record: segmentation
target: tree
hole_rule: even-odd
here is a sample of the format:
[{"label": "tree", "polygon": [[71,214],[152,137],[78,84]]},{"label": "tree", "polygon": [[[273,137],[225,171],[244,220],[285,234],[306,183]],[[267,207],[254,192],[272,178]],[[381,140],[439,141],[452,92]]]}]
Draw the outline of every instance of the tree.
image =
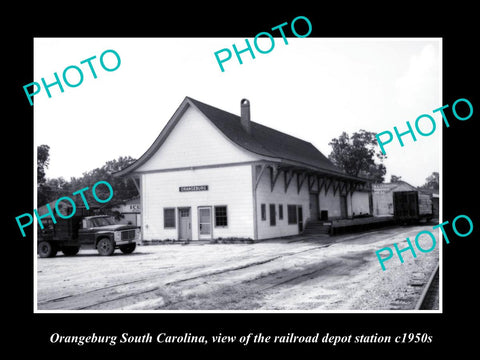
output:
[{"label": "tree", "polygon": [[45,185],[46,181],[46,170],[49,164],[49,151],[50,147],[47,145],[41,145],[37,147],[37,201],[39,205],[47,202],[49,197],[48,196],[48,187]]},{"label": "tree", "polygon": [[[386,172],[386,168],[382,162],[386,157],[380,150],[374,133],[363,130],[353,133],[351,137],[344,131],[338,138],[332,139],[330,143],[332,150],[328,157],[332,162],[336,166],[349,175],[367,177],[375,183],[379,183],[383,182]],[[379,163],[375,162],[377,159]]]},{"label": "tree", "polygon": [[49,151],[50,147],[47,145],[39,145],[41,146],[37,146],[37,184],[42,184],[46,181],[45,172],[47,167],[48,169],[49,161]]},{"label": "tree", "polygon": [[[136,160],[128,156],[126,157],[122,157],[106,162],[102,167],[94,169],[88,172],[83,173],[81,178],[71,178],[69,186],[71,193],[87,187],[92,190],[93,185],[100,181],[107,181],[112,187],[114,195],[112,199],[108,203],[108,207],[111,207],[130,199],[133,197],[139,195],[137,189],[131,179],[113,177],[113,173],[118,171],[126,167]],[[106,199],[109,195],[109,189],[104,185],[99,185],[96,189],[97,196],[101,199]],[[92,194],[91,190],[83,192],[89,204],[96,204],[97,203]],[[80,198],[79,204],[83,204],[83,202]]]},{"label": "tree", "polygon": [[439,191],[439,173],[437,172],[432,172],[432,174],[426,178],[426,182],[425,184],[420,187],[424,189]]},{"label": "tree", "polygon": [[[105,163],[102,167],[83,173],[81,177],[73,177],[67,182],[63,177],[47,179],[39,186],[37,200],[39,206],[54,201],[63,196],[67,196],[73,199],[79,207],[84,205],[81,195],[71,195],[75,192],[88,187],[89,189],[83,193],[88,204],[95,204],[99,203],[94,199],[91,188],[99,181],[106,181],[112,186],[114,197],[107,203],[107,207],[111,207],[130,199],[138,195],[138,191],[131,179],[113,177],[113,173],[122,169],[134,162],[136,160],[128,156],[112,160]],[[109,189],[104,185],[100,184],[95,189],[96,195],[101,199],[107,199],[110,194]]]},{"label": "tree", "polygon": [[390,183],[395,183],[400,181],[401,180],[401,176],[397,176],[392,174],[390,179]]}]

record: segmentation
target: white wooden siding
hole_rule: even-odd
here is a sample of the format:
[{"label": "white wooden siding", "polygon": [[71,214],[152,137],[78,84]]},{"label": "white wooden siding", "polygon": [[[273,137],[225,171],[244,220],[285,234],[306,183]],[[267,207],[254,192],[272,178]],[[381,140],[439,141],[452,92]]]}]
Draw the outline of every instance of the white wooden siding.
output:
[{"label": "white wooden siding", "polygon": [[252,154],[234,144],[219,131],[202,113],[191,105],[182,116],[163,144],[150,159],[136,170],[138,172],[207,165],[232,163],[257,160]]},{"label": "white wooden siding", "polygon": [[[176,211],[176,225],[174,229],[164,229],[163,223],[163,208],[191,207],[192,240],[198,240],[198,206],[212,206],[212,226],[213,238],[227,237],[254,238],[253,225],[253,205],[251,165],[238,165],[240,166],[219,167],[205,169],[174,171],[142,174],[142,212],[143,216],[142,227],[144,240],[153,240],[178,239],[178,211]],[[214,227],[214,206],[222,206],[227,205],[228,227]],[[208,185],[208,191],[179,192],[179,186]]]},{"label": "white wooden siding", "polygon": [[[339,192],[337,191],[334,197],[332,188],[331,186],[326,195],[324,189],[321,190],[319,194],[319,205],[320,211],[328,211],[328,218],[330,219],[341,218],[340,201]],[[347,207],[349,202],[347,197]]]},{"label": "white wooden siding", "polygon": [[370,212],[369,199],[369,193],[367,192],[361,192],[357,191],[352,194],[352,210],[355,215],[365,214],[369,214]]}]

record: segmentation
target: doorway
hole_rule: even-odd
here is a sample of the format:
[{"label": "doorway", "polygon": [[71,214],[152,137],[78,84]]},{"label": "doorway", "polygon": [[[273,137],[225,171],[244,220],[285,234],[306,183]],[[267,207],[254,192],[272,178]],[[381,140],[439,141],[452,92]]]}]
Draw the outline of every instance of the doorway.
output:
[{"label": "doorway", "polygon": [[347,214],[347,198],[345,195],[341,195],[340,198],[340,214],[342,219],[344,219],[348,217]]},{"label": "doorway", "polygon": [[298,214],[298,229],[299,233],[302,233],[303,231],[303,210],[301,205],[300,204],[297,208]]},{"label": "doorway", "polygon": [[319,198],[318,193],[310,193],[309,196],[310,202],[309,200],[310,206],[310,219],[314,221],[319,220],[319,212],[320,214],[319,207]]},{"label": "doorway", "polygon": [[199,207],[198,210],[199,233],[199,239],[211,239],[212,237],[212,226],[211,207]]},{"label": "doorway", "polygon": [[192,238],[191,221],[191,213],[190,208],[179,208],[178,210],[179,222],[178,220],[179,226],[179,237],[178,235],[179,240],[191,240]]}]

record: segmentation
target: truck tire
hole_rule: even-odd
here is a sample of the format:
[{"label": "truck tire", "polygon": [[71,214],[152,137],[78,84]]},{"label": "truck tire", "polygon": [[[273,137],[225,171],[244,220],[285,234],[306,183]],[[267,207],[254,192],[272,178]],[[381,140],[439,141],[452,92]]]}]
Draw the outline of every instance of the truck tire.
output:
[{"label": "truck tire", "polygon": [[38,245],[38,253],[41,258],[47,258],[56,256],[57,250],[50,242],[46,241],[41,241]]},{"label": "truck tire", "polygon": [[106,237],[104,237],[99,240],[97,244],[97,249],[100,255],[104,256],[108,256],[112,255],[115,249],[115,247],[114,243],[110,238]]},{"label": "truck tire", "polygon": [[62,251],[65,256],[73,256],[77,254],[79,250],[79,247],[73,246],[67,246],[69,247],[64,247],[63,246]]},{"label": "truck tire", "polygon": [[122,253],[126,254],[130,254],[131,253],[135,250],[136,246],[136,243],[130,243],[132,244],[123,245],[119,247]]}]

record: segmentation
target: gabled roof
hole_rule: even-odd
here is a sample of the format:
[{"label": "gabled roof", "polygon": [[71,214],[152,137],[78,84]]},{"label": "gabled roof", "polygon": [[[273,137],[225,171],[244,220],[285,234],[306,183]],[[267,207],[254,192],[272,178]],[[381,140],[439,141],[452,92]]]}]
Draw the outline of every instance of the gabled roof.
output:
[{"label": "gabled roof", "polygon": [[240,121],[240,116],[232,114],[188,97],[209,120],[231,140],[238,145],[250,151],[261,155],[299,162],[322,169],[337,172],[341,172],[338,168],[333,165],[323,154],[310,143],[265,126],[251,121],[251,134],[247,133],[243,128]]},{"label": "gabled roof", "polygon": [[373,189],[375,190],[392,191],[402,185],[405,185],[413,190],[417,190],[417,188],[410,184],[402,180],[400,180],[396,182],[386,183],[377,183],[373,184]]},{"label": "gabled roof", "polygon": [[251,121],[251,133],[247,132],[241,125],[240,116],[222,110],[186,96],[182,103],[150,148],[135,162],[126,168],[116,173],[115,177],[125,175],[135,170],[144,163],[157,151],[188,106],[192,105],[205,115],[227,138],[237,145],[246,150],[264,157],[272,158],[299,166],[303,166],[333,175],[363,181],[367,180],[345,174],[339,169],[315,147],[311,143]]}]

